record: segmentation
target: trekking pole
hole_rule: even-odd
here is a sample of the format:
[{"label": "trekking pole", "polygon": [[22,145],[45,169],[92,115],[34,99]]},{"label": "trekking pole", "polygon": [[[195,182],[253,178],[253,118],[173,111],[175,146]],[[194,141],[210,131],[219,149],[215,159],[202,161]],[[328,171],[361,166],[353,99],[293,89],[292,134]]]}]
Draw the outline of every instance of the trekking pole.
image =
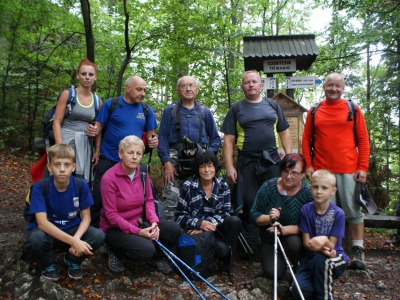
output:
[{"label": "trekking pole", "polygon": [[297,288],[300,296],[302,300],[304,300],[304,298],[294,273],[292,269],[289,261],[286,255],[283,247],[281,243],[279,238],[277,238],[277,241],[279,245],[281,251],[289,268],[291,274]]},{"label": "trekking pole", "polygon": [[[278,243],[277,226],[275,226],[274,229],[274,295],[273,299],[276,300],[277,300],[277,275],[278,257]],[[277,218],[273,220],[271,222],[272,225],[277,222]],[[278,210],[281,211],[281,209],[279,206]]]},{"label": "trekking pole", "polygon": [[243,233],[239,233],[239,236],[238,237],[240,242],[246,253],[247,253],[251,252],[249,253],[253,254],[253,252],[251,248],[247,242],[242,234]]},{"label": "trekking pole", "polygon": [[178,270],[186,280],[192,288],[199,296],[202,300],[206,300],[204,297],[196,287],[189,279],[182,270],[179,266],[167,252],[162,248],[161,248],[163,252],[172,263],[174,267],[176,267]]},{"label": "trekking pole", "polygon": [[277,268],[278,252],[277,239],[278,241],[277,232],[277,227],[275,227],[274,230],[274,295],[273,299],[276,300],[277,300]]},{"label": "trekking pole", "polygon": [[233,251],[232,247],[228,241],[222,233],[217,228],[216,232],[219,233],[219,234],[228,246],[229,247],[230,255],[229,270],[227,272],[227,276],[230,282],[233,283],[234,283],[233,280],[231,272],[232,272],[233,258]]},{"label": "trekking pole", "polygon": [[224,298],[224,299],[229,300],[229,298],[220,291],[209,282],[205,279],[197,272],[189,266],[173,253],[167,248],[163,245],[157,240],[154,240],[154,242],[160,246],[162,250],[166,251],[171,257],[179,262],[188,269],[191,273],[192,274],[194,274],[201,280],[205,283],[216,292]]}]

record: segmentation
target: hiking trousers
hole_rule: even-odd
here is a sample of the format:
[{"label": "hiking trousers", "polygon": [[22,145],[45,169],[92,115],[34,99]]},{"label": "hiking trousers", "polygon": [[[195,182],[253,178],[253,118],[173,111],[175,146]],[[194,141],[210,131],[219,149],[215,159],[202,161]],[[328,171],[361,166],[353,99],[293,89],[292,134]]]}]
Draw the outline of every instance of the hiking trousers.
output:
[{"label": "hiking trousers", "polygon": [[[299,261],[299,265],[295,276],[305,299],[308,299],[312,297],[316,300],[333,300],[333,280],[340,277],[346,269],[347,264],[341,255],[339,255],[334,258],[329,258],[322,254],[318,253],[312,256],[310,255],[305,256]],[[292,289],[293,293],[299,296],[297,288],[294,282],[292,284]]]},{"label": "hiking trousers", "polygon": [[[36,259],[39,265],[42,270],[55,263],[55,258],[53,252],[56,249],[63,249],[67,251],[66,256],[66,259],[71,262],[80,265],[85,260],[88,255],[82,255],[78,257],[74,256],[68,252],[70,245],[54,238],[36,227],[30,231],[24,245],[28,253],[31,254],[34,259]],[[105,240],[105,236],[104,232],[96,228],[89,226],[88,229],[82,237],[81,240],[87,242],[92,248],[91,252],[93,252],[104,244]],[[80,226],[76,226],[65,232],[72,236],[75,234],[79,227]]]}]

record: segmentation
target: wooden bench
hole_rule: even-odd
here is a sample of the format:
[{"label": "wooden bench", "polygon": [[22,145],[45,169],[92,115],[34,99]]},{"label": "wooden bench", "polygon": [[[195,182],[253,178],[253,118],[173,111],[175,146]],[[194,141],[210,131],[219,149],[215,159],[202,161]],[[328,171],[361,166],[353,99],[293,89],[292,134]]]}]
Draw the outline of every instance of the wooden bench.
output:
[{"label": "wooden bench", "polygon": [[[380,228],[395,229],[400,228],[400,216],[373,215],[367,215],[365,216],[364,217],[364,227],[373,228]],[[351,239],[350,232],[348,229],[348,223],[346,222],[345,234],[345,238],[343,242],[343,247],[346,253],[349,254],[351,253]]]}]

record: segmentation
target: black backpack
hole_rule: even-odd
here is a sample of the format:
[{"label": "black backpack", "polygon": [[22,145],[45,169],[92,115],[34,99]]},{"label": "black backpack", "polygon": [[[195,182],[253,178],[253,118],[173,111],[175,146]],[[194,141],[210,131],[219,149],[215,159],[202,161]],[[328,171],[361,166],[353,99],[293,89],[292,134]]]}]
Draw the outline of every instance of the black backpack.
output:
[{"label": "black backpack", "polygon": [[[35,140],[35,149],[44,149],[46,145],[46,140],[48,140],[50,146],[55,144],[55,142],[52,128],[56,110],[56,105],[52,106],[45,114],[42,119],[42,130],[40,135],[41,139]],[[67,118],[71,113],[76,103],[76,88],[72,87],[68,88],[69,94],[68,96],[66,109],[65,113],[64,118]],[[99,110],[100,104],[100,98],[97,94],[93,93],[94,100],[95,116],[96,116]],[[62,92],[60,92],[57,97],[57,103],[62,93]]]},{"label": "black backpack", "polygon": [[[23,212],[23,216],[25,220],[29,223],[31,223],[35,221],[35,215],[33,215],[29,214],[31,199],[31,195],[33,184],[32,184],[29,189],[28,193],[26,197],[25,206]],[[45,178],[47,179],[39,180],[38,184],[43,194],[44,198],[47,198],[50,192],[50,178]],[[82,188],[82,184],[84,179],[72,176],[69,178],[74,178],[77,191],[78,195],[80,195]]]},{"label": "black backpack", "polygon": [[[119,103],[119,96],[115,97],[110,100],[111,102],[109,111],[108,118],[109,119],[118,106],[119,109],[123,106]],[[142,131],[142,140],[145,146],[145,153],[149,153],[150,151],[150,156],[149,160],[151,159],[152,149],[153,148],[148,147],[146,131]],[[146,124],[147,126],[148,115],[149,117],[149,111],[147,103],[141,102],[142,109],[145,117]],[[106,127],[103,127],[102,131],[104,136],[105,130],[106,132]]]},{"label": "black backpack", "polygon": [[[150,183],[152,188],[152,192],[154,200],[155,208],[156,213],[159,219],[164,218],[163,213],[164,208],[161,201],[160,200],[155,189],[153,182],[150,179]],[[149,169],[147,164],[140,164],[140,177],[143,189],[144,195],[144,201],[143,212],[145,212],[145,204],[147,200],[146,193],[146,178],[148,173],[148,169]],[[145,218],[145,213],[144,215],[144,220]]]},{"label": "black backpack", "polygon": [[[348,121],[353,123],[354,140],[356,145],[357,148],[358,146],[358,141],[356,129],[356,119],[357,111],[355,103],[350,100],[346,100],[349,110],[347,120]],[[318,102],[312,106],[311,115],[312,131],[312,135],[310,141],[310,149],[311,159],[313,160],[315,149],[314,145],[315,139],[315,115],[317,110],[319,106],[322,102]]]},{"label": "black backpack", "polygon": [[[195,234],[191,235],[187,233],[183,233],[183,234],[179,236],[177,244],[177,256],[186,264],[200,274],[204,278],[210,277],[216,273],[216,268],[214,264],[213,259],[215,251],[213,246],[215,242],[214,231],[207,231],[199,234]],[[196,280],[199,278],[179,262],[177,262],[180,266],[185,275],[194,280]]]}]

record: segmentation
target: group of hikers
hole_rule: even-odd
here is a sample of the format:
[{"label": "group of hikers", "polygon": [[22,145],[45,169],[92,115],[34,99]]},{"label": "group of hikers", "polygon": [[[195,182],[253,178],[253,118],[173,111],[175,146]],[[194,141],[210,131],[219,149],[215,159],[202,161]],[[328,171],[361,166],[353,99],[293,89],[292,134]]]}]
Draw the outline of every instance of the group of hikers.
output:
[{"label": "group of hikers", "polygon": [[[152,108],[143,102],[146,92],[146,82],[138,76],[128,77],[125,86],[125,95],[109,99],[95,108],[95,98],[90,89],[97,78],[97,66],[84,58],[80,64],[76,75],[79,85],[76,89],[76,103],[69,115],[65,114],[68,104],[68,91],[63,92],[57,103],[53,129],[56,144],[48,149],[48,170],[51,176],[34,184],[31,190],[31,201],[29,213],[35,217],[24,245],[37,260],[43,277],[54,280],[60,278],[53,253],[54,248],[63,248],[67,250],[64,258],[70,278],[82,278],[81,262],[105,242],[108,250],[108,266],[114,272],[125,271],[124,260],[144,262],[158,271],[167,274],[172,271],[155,239],[173,250],[181,234],[198,235],[214,232],[215,255],[222,270],[227,270],[231,263],[226,244],[236,253],[238,237],[242,236],[252,254],[260,248],[262,267],[266,278],[283,277],[287,267],[282,251],[278,256],[278,269],[274,269],[274,233],[277,234],[290,261],[302,294],[307,299],[333,299],[332,282],[342,274],[348,265],[357,269],[365,270],[363,239],[364,226],[361,208],[355,199],[356,182],[365,183],[369,154],[369,142],[364,117],[358,105],[352,110],[349,101],[342,98],[345,84],[340,73],[329,73],[323,85],[326,99],[308,112],[302,140],[302,155],[293,152],[289,125],[280,106],[273,100],[261,96],[262,86],[260,75],[255,70],[243,73],[241,88],[245,98],[231,106],[220,129],[224,135],[223,156],[226,172],[226,180],[218,175],[220,167],[217,157],[221,139],[211,110],[197,101],[199,87],[195,77],[183,76],[177,82],[176,91],[181,100],[165,107],[157,134],[157,122]],[[140,163],[147,148],[157,149],[163,167],[164,185],[162,192],[165,218],[157,216],[149,173],[142,179]],[[346,219],[348,220],[352,243],[351,261],[343,251],[342,243]],[[86,176],[94,166],[95,170],[92,192],[89,187]],[[279,136],[285,155],[281,159],[276,145]],[[301,293],[293,283],[292,290],[297,296]],[[237,166],[234,162],[234,148],[237,147]],[[232,194],[227,180],[233,182]],[[95,153],[90,158],[88,149]]]}]

